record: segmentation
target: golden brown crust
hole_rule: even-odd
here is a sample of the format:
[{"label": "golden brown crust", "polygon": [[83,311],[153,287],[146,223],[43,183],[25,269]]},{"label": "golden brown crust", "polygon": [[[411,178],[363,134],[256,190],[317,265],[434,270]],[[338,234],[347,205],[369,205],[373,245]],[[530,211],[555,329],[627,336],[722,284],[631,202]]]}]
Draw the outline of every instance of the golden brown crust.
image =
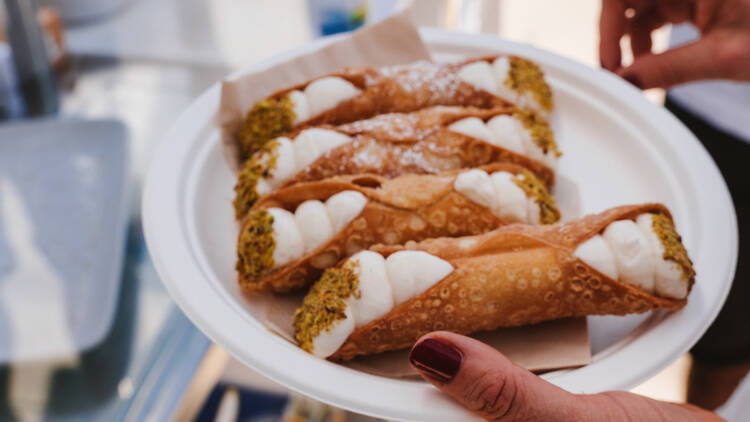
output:
[{"label": "golden brown crust", "polygon": [[420,174],[434,174],[464,168],[474,167],[496,162],[508,162],[520,165],[530,170],[550,188],[554,183],[555,171],[539,161],[478,139],[448,130],[448,126],[455,121],[468,117],[487,119],[500,114],[511,115],[514,109],[496,108],[488,110],[460,107],[437,107],[406,114],[402,113],[384,114],[371,119],[334,127],[324,127],[352,136],[353,141],[335,148],[316,160],[287,182],[283,186],[341,175],[368,173],[381,175],[390,178],[409,173]]},{"label": "golden brown crust", "polygon": [[[339,77],[347,80],[362,91],[359,95],[344,101],[316,116],[285,129],[286,132],[294,132],[304,128],[320,125],[337,125],[369,118],[383,113],[410,112],[433,106],[459,106],[483,108],[505,107],[512,106],[510,102],[461,80],[458,76],[458,70],[466,64],[479,61],[491,62],[499,56],[488,56],[455,63],[435,63],[423,61],[404,65],[380,68],[354,67],[346,68],[338,72],[322,76],[292,87],[280,90],[260,101],[282,102],[288,93],[295,90],[302,90],[314,80],[327,76]],[[542,80],[541,84],[549,91],[548,85]],[[236,133],[235,138],[239,142],[240,134]],[[551,110],[549,106],[545,108],[545,113]],[[264,142],[261,138],[253,143]]]},{"label": "golden brown crust", "polygon": [[509,225],[471,239],[444,238],[427,240],[420,243],[410,242],[405,246],[375,246],[370,249],[385,255],[404,249],[423,250],[449,261],[456,270],[422,294],[400,305],[386,315],[356,330],[330,359],[349,360],[356,357],[409,347],[421,336],[431,331],[443,329],[465,334],[502,327],[530,324],[552,319],[589,315],[623,315],[657,309],[675,310],[684,306],[687,301],[659,297],[606,277],[574,256],[575,247],[586,239],[598,233],[615,220],[632,219],[645,212],[656,212],[671,217],[668,210],[658,203],[615,208],[568,223],[543,226]]},{"label": "golden brown crust", "polygon": [[[539,161],[478,139],[451,131],[447,128],[453,122],[468,117],[476,117],[485,120],[498,115],[511,115],[514,109],[505,107],[482,109],[470,107],[434,107],[415,112],[383,114],[370,119],[337,126],[323,125],[318,127],[322,129],[334,130],[352,137],[352,141],[334,148],[311,163],[307,167],[285,182],[282,187],[344,175],[365,174],[375,174],[390,178],[406,174],[435,174],[465,168],[470,168],[497,162],[515,163],[531,171],[549,188],[554,184],[554,170]],[[235,188],[238,194],[251,199],[243,204],[251,205],[256,200],[255,185],[249,186],[243,185],[239,180]],[[257,163],[252,159],[245,163],[241,175],[248,173],[248,167]],[[295,130],[288,135],[293,138],[299,134],[300,130]],[[268,172],[268,169],[258,168],[255,173]],[[239,220],[244,215],[241,211],[237,213]]]},{"label": "golden brown crust", "polygon": [[[407,241],[444,236],[463,236],[482,233],[506,224],[504,220],[496,216],[487,208],[471,201],[453,190],[453,183],[459,171],[438,175],[406,175],[389,180],[377,175],[345,176],[296,185],[281,189],[259,201],[253,209],[280,207],[293,212],[300,203],[311,199],[324,201],[333,194],[346,190],[359,191],[367,197],[368,202],[360,214],[332,239],[314,251],[296,261],[251,280],[239,275],[239,284],[243,290],[284,292],[309,285],[321,275],[324,269],[333,266],[343,258],[376,244],[401,244]],[[488,172],[507,171],[516,174],[522,171],[522,167],[507,163],[497,163],[480,168]]]},{"label": "golden brown crust", "polygon": [[280,98],[293,90],[302,90],[316,79],[327,76],[341,77],[363,91],[360,95],[340,103],[335,107],[296,125],[294,129],[323,124],[340,124],[365,119],[379,114],[395,112],[409,112],[436,105],[488,108],[512,105],[505,100],[459,79],[456,73],[463,65],[480,60],[489,61],[498,56],[493,56],[445,64],[426,62],[417,62],[406,65],[383,68],[353,67],[345,68],[338,72],[316,78],[299,85],[278,91],[269,98]]}]

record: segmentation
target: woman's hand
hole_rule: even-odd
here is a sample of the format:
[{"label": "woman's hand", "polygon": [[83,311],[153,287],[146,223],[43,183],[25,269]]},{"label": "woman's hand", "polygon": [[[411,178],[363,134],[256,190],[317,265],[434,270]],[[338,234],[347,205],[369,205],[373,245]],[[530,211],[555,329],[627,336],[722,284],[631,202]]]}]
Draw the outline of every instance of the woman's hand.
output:
[{"label": "woman's hand", "polygon": [[569,393],[545,381],[533,374],[515,365],[496,350],[476,340],[448,332],[434,332],[421,338],[413,348],[410,355],[411,363],[425,379],[455,399],[469,410],[490,421],[573,421],[577,422],[598,421],[662,421],[703,422],[724,420],[714,414],[693,406],[662,402],[625,392],[610,392],[592,395],[577,395]]},{"label": "woman's hand", "polygon": [[[686,82],[703,79],[726,79],[750,81],[750,0],[603,0],[600,22],[600,60],[603,67],[618,74],[640,88],[667,87]],[[695,42],[669,50],[660,54],[651,54],[651,32],[665,24],[691,22],[701,31],[702,37]],[[620,38],[629,34],[634,60],[630,66],[621,68]]]}]

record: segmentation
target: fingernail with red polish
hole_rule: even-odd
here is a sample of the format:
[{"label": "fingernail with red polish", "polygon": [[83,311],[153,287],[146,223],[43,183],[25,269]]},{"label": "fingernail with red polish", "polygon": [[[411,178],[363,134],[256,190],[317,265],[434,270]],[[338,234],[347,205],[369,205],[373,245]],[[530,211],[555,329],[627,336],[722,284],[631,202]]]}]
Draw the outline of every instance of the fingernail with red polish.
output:
[{"label": "fingernail with red polish", "polygon": [[443,383],[447,383],[451,381],[457,373],[460,367],[463,357],[459,349],[447,342],[432,338],[429,338],[422,341],[413,347],[410,353],[409,358],[412,365],[418,370],[436,381]]},{"label": "fingernail with red polish", "polygon": [[636,75],[632,74],[628,74],[623,77],[626,81],[638,88],[641,89],[643,85],[640,79]]}]

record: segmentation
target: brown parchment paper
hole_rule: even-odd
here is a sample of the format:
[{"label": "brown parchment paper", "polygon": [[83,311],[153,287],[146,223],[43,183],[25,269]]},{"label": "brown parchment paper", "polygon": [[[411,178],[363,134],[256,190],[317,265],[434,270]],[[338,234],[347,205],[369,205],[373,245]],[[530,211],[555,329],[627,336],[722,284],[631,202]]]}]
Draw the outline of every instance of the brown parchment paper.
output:
[{"label": "brown parchment paper", "polygon": [[301,55],[263,70],[242,76],[234,80],[224,81],[222,86],[220,106],[216,119],[220,129],[224,152],[232,170],[236,172],[239,168],[239,155],[233,136],[246,113],[254,103],[283,88],[303,83],[318,76],[329,74],[348,66],[389,66],[431,59],[427,49],[407,14],[401,13],[367,27],[315,51]]},{"label": "brown parchment paper", "polygon": [[[236,79],[223,81],[220,106],[216,119],[221,131],[224,151],[231,168],[236,171],[239,167],[238,155],[232,136],[247,110],[255,103],[276,91],[349,66],[387,66],[431,59],[428,51],[407,14],[402,13],[360,30],[310,53],[299,56],[256,72],[244,74]],[[576,318],[553,321],[535,325],[479,333],[475,337],[495,347],[520,366],[536,371],[581,366],[589,363],[591,358],[586,318]],[[301,295],[268,295],[254,301],[263,303],[265,319],[263,323],[273,332],[294,343],[292,320],[294,310],[303,302]],[[369,373],[392,377],[408,377],[416,375],[408,364],[408,351],[397,351],[357,359],[344,365]]]}]

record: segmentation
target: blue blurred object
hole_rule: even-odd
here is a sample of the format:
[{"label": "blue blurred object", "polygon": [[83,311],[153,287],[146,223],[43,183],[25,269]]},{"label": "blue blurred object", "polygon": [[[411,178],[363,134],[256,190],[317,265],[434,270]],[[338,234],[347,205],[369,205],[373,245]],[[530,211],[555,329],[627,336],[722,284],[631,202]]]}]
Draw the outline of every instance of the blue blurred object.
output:
[{"label": "blue blurred object", "polygon": [[23,104],[23,100],[20,94],[13,61],[12,53],[8,44],[0,41],[0,121],[7,119],[13,119],[22,116],[24,109]]},{"label": "blue blurred object", "polygon": [[367,16],[367,10],[366,1],[362,0],[309,0],[308,4],[312,27],[315,35],[322,36],[351,31],[363,25]]},{"label": "blue blurred object", "polygon": [[238,387],[222,383],[219,383],[214,387],[194,421],[197,422],[213,422],[217,420],[216,418],[221,402],[228,390],[235,390],[239,397],[236,421],[242,422],[279,421],[288,399],[287,396]]},{"label": "blue blurred object", "polygon": [[3,286],[3,296],[0,301],[0,363],[54,358],[91,348],[105,337],[115,311],[120,282],[129,207],[129,178],[127,136],[125,127],[117,121],[107,120],[94,121],[45,119],[28,121],[0,126],[0,282]]}]

